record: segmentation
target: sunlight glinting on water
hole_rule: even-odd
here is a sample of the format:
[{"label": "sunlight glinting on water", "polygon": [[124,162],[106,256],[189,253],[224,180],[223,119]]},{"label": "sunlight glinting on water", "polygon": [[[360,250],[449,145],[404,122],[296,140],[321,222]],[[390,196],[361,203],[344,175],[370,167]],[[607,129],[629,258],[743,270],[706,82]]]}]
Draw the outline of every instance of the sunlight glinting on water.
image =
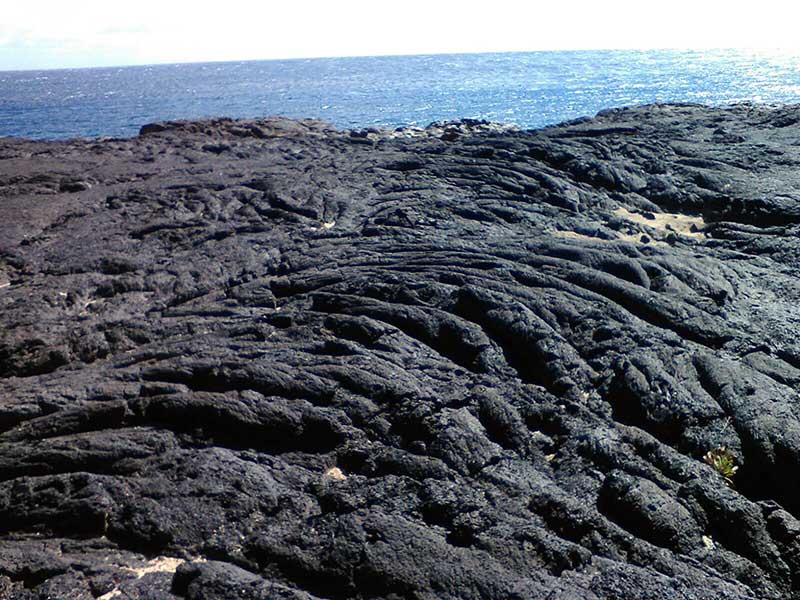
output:
[{"label": "sunlight glinting on water", "polygon": [[257,117],[272,115],[321,118],[341,127],[424,125],[436,120],[468,117],[513,122],[527,129],[594,114],[603,109],[628,104],[681,101],[721,104],[745,101],[779,104],[800,102],[800,58],[797,53],[719,50],[711,51],[591,51],[288,60],[0,73],[0,134],[45,138],[72,136],[135,135],[141,124],[159,120],[196,118],[212,116]]}]

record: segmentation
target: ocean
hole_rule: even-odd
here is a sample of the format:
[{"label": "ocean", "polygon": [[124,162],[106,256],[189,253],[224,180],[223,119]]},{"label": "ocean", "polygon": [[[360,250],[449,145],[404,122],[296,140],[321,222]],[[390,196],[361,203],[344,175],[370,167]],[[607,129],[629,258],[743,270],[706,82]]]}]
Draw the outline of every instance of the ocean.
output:
[{"label": "ocean", "polygon": [[428,125],[431,121],[469,117],[517,124],[524,128],[534,128],[592,114],[609,107],[657,102],[695,102],[717,105],[744,102],[779,104],[800,102],[800,55],[736,50],[696,51],[577,51],[281,60],[34,71],[0,72],[0,135],[47,139],[136,135],[140,126],[152,121],[213,116],[254,117],[273,115],[320,118],[342,127]]}]

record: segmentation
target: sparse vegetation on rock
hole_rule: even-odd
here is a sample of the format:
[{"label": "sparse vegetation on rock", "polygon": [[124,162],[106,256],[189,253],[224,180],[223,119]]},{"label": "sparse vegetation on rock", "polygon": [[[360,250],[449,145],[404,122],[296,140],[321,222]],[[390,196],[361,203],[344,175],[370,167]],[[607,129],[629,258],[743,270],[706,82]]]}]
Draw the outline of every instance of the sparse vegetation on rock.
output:
[{"label": "sparse vegetation on rock", "polygon": [[735,456],[726,446],[722,445],[706,453],[703,458],[706,463],[713,467],[716,472],[720,474],[729,485],[733,485],[733,478],[738,470],[735,460]]}]

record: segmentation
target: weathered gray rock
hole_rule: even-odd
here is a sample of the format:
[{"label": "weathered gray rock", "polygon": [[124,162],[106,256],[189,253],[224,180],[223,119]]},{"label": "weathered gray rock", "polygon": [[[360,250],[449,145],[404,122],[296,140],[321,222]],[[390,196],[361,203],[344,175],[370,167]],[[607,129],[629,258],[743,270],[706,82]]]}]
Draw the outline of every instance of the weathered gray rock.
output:
[{"label": "weathered gray rock", "polygon": [[[422,129],[341,131],[317,121],[223,119],[146,125],[137,139],[60,142],[0,140],[0,597],[21,600],[115,598],[147,599],[542,598],[562,599],[800,598],[800,408],[800,270],[800,107],[658,105],[618,110],[530,133],[469,119]],[[724,444],[740,466],[730,484],[702,458]]]}]

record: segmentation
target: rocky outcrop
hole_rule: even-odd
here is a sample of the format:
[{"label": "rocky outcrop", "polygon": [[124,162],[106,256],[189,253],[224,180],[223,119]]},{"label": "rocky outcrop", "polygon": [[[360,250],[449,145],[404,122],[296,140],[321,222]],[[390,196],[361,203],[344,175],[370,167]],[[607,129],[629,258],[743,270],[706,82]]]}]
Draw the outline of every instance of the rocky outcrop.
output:
[{"label": "rocky outcrop", "polygon": [[[800,237],[800,108],[663,106],[608,111],[587,119],[528,133],[472,120],[399,131],[339,131],[317,121],[221,120],[148,125],[136,139],[62,142],[0,140],[0,597],[18,599],[149,599],[542,598],[557,599],[800,598],[800,343]],[[724,445],[739,469],[728,481],[702,458]]]}]

